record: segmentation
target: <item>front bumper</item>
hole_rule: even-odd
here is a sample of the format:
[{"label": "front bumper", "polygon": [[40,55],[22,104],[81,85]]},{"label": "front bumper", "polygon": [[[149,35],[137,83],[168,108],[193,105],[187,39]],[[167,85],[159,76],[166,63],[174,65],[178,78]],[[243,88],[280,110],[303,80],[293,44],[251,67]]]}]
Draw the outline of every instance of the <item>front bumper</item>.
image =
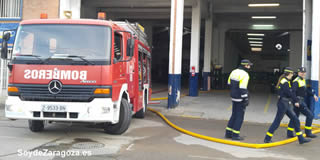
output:
[{"label": "front bumper", "polygon": [[[96,98],[90,102],[59,102],[37,101],[21,101],[19,97],[15,96],[8,96],[5,106],[5,116],[10,119],[18,119],[39,120],[62,121],[88,122],[110,122],[114,124],[118,123],[119,117],[119,107],[116,102],[112,102],[111,98]],[[44,105],[58,106],[62,106],[66,109],[63,111],[56,111],[52,110],[48,111],[44,111]]]}]

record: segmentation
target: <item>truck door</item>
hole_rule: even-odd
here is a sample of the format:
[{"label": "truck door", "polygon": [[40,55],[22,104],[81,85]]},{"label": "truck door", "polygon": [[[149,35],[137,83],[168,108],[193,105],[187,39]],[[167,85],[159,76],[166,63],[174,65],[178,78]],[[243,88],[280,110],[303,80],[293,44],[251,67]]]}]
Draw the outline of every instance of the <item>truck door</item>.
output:
[{"label": "truck door", "polygon": [[124,63],[125,62],[120,61],[123,59],[123,39],[122,34],[115,32],[114,31],[113,56],[112,76],[113,82],[113,89],[112,87],[113,100],[114,100],[118,99],[119,93],[121,89],[122,85],[122,84],[126,82]]},{"label": "truck door", "polygon": [[[131,58],[129,54],[128,51],[128,42],[127,45],[127,49],[126,54],[127,52],[127,56],[126,58],[131,61],[128,61],[126,64],[127,72],[128,88],[128,92],[130,96],[130,98],[133,98],[136,94],[135,88],[137,88],[135,82],[137,81],[135,77],[135,72],[138,73],[138,69],[135,69],[136,58],[135,57],[137,50],[135,48],[137,47],[133,47],[131,52],[133,52],[133,55],[130,55],[132,56]],[[130,100],[134,101],[133,99]],[[132,42],[135,43],[135,42],[136,41]],[[135,46],[135,45],[136,44],[132,45]]]}]

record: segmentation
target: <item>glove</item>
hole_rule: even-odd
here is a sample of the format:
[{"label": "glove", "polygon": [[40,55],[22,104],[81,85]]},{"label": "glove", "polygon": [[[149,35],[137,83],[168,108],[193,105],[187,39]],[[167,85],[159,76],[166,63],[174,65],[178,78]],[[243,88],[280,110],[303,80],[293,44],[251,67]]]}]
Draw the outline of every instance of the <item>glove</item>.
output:
[{"label": "glove", "polygon": [[246,98],[245,99],[244,98],[242,102],[244,106],[248,106],[249,104],[249,100],[250,99]]}]

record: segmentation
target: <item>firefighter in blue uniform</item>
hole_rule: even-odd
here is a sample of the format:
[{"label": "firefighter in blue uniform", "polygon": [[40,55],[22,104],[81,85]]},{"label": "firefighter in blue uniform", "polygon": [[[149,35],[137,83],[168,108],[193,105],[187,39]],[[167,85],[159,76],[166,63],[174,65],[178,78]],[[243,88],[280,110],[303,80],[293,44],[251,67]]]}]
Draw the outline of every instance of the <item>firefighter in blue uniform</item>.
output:
[{"label": "firefighter in blue uniform", "polygon": [[[316,138],[317,136],[313,134],[312,133],[312,122],[314,117],[311,107],[306,105],[305,99],[306,97],[313,96],[313,99],[314,97],[315,101],[318,101],[318,98],[313,91],[308,90],[306,86],[305,75],[306,77],[306,68],[304,67],[300,67],[298,70],[298,77],[294,80],[292,85],[292,89],[299,101],[299,107],[295,107],[294,110],[298,118],[301,112],[303,114],[306,116],[306,120],[305,129],[306,137],[312,138]],[[294,137],[293,131],[294,131],[293,125],[293,121],[291,119],[288,126],[287,135],[287,137],[290,138]]]},{"label": "firefighter in blue uniform", "polygon": [[245,110],[249,103],[248,96],[248,92],[247,85],[248,87],[249,77],[248,70],[251,68],[252,64],[249,60],[245,59],[241,61],[241,65],[236,69],[232,71],[228,79],[228,84],[230,85],[232,102],[232,114],[226,128],[225,138],[232,138],[232,140],[243,140],[244,138],[240,136],[240,129],[242,125],[244,117]]},{"label": "firefighter in blue uniform", "polygon": [[[296,133],[298,137],[299,141],[300,144],[307,143],[311,141],[310,139],[305,139],[300,129],[300,122],[293,110],[293,107],[299,107],[299,101],[292,91],[290,80],[291,80],[293,75],[293,71],[291,67],[286,67],[284,70],[284,74],[280,77],[277,86],[278,90],[279,98],[277,105],[278,108],[276,116],[265,137],[264,142],[266,143],[270,143],[274,133],[277,128],[279,127],[280,123],[284,116],[286,114],[290,119],[293,123]],[[294,106],[290,105],[294,103]]]}]

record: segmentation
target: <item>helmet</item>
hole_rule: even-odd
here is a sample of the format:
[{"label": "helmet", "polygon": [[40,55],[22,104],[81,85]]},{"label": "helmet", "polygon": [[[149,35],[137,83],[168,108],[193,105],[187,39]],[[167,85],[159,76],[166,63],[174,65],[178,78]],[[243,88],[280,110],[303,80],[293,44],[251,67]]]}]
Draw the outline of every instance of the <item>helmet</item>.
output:
[{"label": "helmet", "polygon": [[284,69],[284,73],[294,73],[293,69],[290,67],[285,67]]},{"label": "helmet", "polygon": [[300,67],[300,69],[299,67],[297,71],[300,72],[306,72],[306,68],[304,67]]},{"label": "helmet", "polygon": [[244,65],[242,66],[247,65],[253,65],[253,63],[251,63],[248,59],[245,59],[241,60],[241,65]]}]

